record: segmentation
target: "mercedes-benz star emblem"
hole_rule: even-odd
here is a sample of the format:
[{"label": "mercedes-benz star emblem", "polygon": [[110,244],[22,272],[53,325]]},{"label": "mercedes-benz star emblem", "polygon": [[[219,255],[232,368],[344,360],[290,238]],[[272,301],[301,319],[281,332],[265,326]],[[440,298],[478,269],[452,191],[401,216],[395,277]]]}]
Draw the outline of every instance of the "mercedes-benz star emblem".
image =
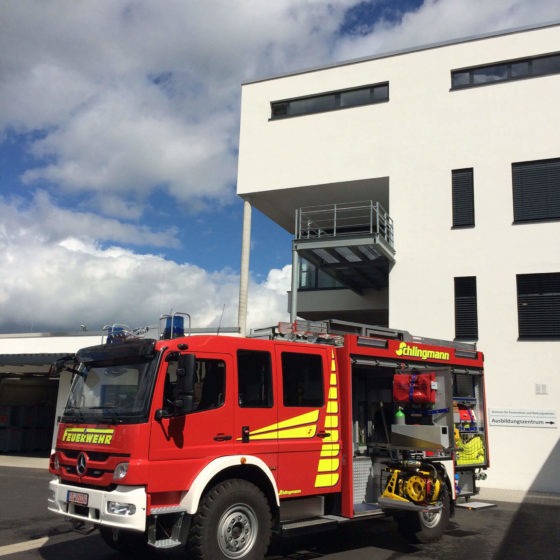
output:
[{"label": "mercedes-benz star emblem", "polygon": [[76,471],[79,476],[83,476],[86,473],[87,469],[87,459],[88,459],[87,455],[83,452],[80,452],[77,458]]}]

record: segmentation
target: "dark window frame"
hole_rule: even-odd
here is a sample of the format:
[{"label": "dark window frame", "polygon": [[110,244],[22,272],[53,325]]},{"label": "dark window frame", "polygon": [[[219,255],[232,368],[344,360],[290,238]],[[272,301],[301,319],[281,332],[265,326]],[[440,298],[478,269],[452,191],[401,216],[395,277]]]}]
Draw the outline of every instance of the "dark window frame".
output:
[{"label": "dark window frame", "polygon": [[547,273],[521,274],[516,275],[516,285],[518,320],[518,340],[560,340],[560,272]]},{"label": "dark window frame", "polygon": [[[560,51],[537,56],[501,61],[457,69],[451,71],[451,91],[455,91],[470,88],[509,82],[551,75],[560,73]],[[546,68],[546,62],[553,62],[552,68]],[[526,67],[526,71],[521,71],[522,67]]]},{"label": "dark window frame", "polygon": [[[271,115],[270,120],[277,120],[358,107],[389,102],[389,81],[349,88],[287,99],[271,101]],[[367,99],[362,95],[368,92]],[[353,95],[355,102],[350,102]]]},{"label": "dark window frame", "polygon": [[464,168],[460,169],[452,170],[452,227],[455,229],[475,227],[474,185],[474,168]]},{"label": "dark window frame", "polygon": [[478,323],[477,300],[477,287],[476,276],[468,276],[464,277],[454,277],[454,284],[455,320],[455,340],[478,340]]}]

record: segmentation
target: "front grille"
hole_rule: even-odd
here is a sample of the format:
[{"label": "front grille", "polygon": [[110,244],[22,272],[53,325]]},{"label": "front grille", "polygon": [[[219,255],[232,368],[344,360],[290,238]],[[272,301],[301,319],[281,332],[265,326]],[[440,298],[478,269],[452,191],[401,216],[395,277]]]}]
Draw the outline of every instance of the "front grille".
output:
[{"label": "front grille", "polygon": [[[107,461],[111,457],[129,457],[129,454],[113,453],[112,454],[104,452],[89,452],[88,450],[87,454],[90,460],[98,462],[103,462]],[[70,459],[74,459],[76,460],[81,451],[77,450],[64,449],[58,451]]]},{"label": "front grille", "polygon": [[[105,452],[72,450],[66,449],[57,449],[58,454],[61,467],[61,478],[66,482],[84,487],[87,486],[94,488],[110,488],[113,484],[113,474],[117,464],[121,463],[124,458],[130,457],[130,455],[121,453],[113,454]],[[78,472],[78,459],[82,453],[85,457],[85,471],[80,475]]]}]

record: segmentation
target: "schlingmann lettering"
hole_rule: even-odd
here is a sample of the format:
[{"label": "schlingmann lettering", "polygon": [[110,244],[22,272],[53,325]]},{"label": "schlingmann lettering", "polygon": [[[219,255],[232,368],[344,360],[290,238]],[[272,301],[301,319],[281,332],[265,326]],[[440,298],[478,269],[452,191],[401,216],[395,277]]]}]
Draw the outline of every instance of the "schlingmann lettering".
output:
[{"label": "schlingmann lettering", "polygon": [[395,351],[396,355],[400,356],[417,357],[423,360],[432,359],[443,360],[447,361],[450,359],[450,355],[448,352],[444,352],[419,348],[418,346],[413,345],[409,345],[405,342],[401,342],[399,348]]}]

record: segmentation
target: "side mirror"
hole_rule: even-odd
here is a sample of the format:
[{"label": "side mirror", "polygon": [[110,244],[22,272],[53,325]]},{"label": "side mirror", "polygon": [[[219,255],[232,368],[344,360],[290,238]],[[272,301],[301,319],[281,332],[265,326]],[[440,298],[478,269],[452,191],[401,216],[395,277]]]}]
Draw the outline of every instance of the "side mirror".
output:
[{"label": "side mirror", "polygon": [[[76,360],[75,354],[71,354],[60,358],[51,364],[49,368],[49,378],[56,378],[60,377],[61,372],[65,371],[69,371],[73,373],[79,373],[77,369],[78,364]],[[68,365],[71,364],[71,367]]]},{"label": "side mirror", "polygon": [[192,411],[193,406],[194,384],[195,360],[194,354],[183,354],[179,356],[177,372],[177,379],[174,392],[174,399],[175,413],[182,414]]}]

